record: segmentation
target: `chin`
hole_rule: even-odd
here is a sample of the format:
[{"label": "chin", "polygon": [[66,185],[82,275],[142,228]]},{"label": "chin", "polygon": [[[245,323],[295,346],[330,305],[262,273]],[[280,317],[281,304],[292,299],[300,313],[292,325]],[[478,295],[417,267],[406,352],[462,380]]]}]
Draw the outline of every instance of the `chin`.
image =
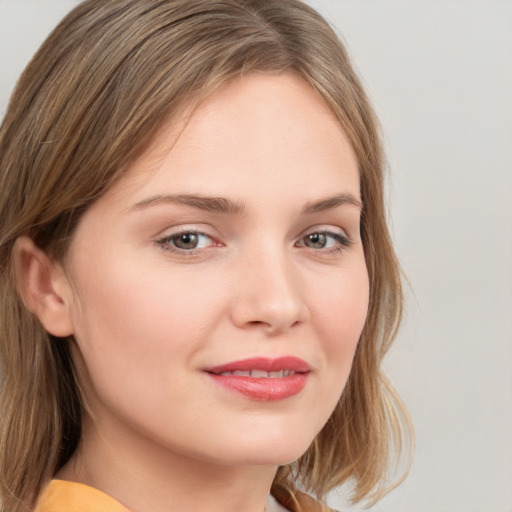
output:
[{"label": "chin", "polygon": [[295,432],[284,437],[270,436],[263,438],[256,439],[252,436],[248,436],[235,442],[231,441],[228,447],[223,447],[222,451],[226,460],[226,464],[233,465],[260,465],[281,466],[289,464],[295,461],[305,453],[313,441],[312,437],[306,438]]}]

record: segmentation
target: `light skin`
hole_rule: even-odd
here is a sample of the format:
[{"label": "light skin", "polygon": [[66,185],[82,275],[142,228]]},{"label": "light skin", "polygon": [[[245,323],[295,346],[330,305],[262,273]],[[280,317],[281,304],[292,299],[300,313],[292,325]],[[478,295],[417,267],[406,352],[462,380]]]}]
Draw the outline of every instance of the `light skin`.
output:
[{"label": "light skin", "polygon": [[[184,121],[162,129],[153,144],[112,187],[83,215],[63,263],[53,262],[26,238],[18,240],[16,251],[24,298],[49,332],[57,336],[74,336],[73,350],[88,407],[81,446],[57,477],[89,484],[109,494],[135,512],[228,511],[262,512],[277,467],[299,458],[327,421],[344,388],[368,308],[368,278],[359,231],[361,206],[358,166],[355,154],[338,122],[315,92],[295,74],[251,74],[218,90]],[[218,384],[206,369],[258,356],[268,359],[292,356],[305,361],[309,367],[304,388],[294,395],[278,400],[255,399]]]}]

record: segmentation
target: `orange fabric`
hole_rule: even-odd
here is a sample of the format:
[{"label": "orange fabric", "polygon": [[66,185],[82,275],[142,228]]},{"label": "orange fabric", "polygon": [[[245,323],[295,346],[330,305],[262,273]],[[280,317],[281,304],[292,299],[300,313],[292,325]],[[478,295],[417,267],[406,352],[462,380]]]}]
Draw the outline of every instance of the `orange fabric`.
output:
[{"label": "orange fabric", "polygon": [[[60,480],[52,480],[44,490],[33,512],[128,512],[130,511],[114,499],[106,494],[92,487],[78,483]],[[294,512],[334,512],[306,494],[299,492],[292,494],[284,487],[273,485],[272,494],[283,506]]]},{"label": "orange fabric", "polygon": [[42,493],[34,512],[129,512],[127,509],[114,499],[102,492],[89,486],[77,483],[60,480],[52,480]]}]

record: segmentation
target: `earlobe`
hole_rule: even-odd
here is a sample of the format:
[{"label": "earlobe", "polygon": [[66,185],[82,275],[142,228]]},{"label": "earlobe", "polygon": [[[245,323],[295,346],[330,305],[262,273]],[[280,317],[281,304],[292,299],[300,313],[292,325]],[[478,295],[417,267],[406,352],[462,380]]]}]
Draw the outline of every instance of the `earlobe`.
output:
[{"label": "earlobe", "polygon": [[68,280],[61,266],[50,259],[46,253],[38,248],[29,237],[20,237],[15,244],[13,252],[16,277],[22,298],[29,310],[36,315],[43,326],[50,334],[60,337],[70,336],[74,333],[69,301],[70,297]]}]

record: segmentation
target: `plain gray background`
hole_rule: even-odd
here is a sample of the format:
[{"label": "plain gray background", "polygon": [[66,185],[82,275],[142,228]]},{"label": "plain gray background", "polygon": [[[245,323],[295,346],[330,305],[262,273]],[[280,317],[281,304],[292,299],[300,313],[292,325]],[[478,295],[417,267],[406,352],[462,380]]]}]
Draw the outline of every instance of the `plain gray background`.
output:
[{"label": "plain gray background", "polygon": [[[415,425],[417,442],[415,459],[407,482],[370,510],[377,512],[512,512],[512,2],[508,0],[309,0],[337,27],[355,60],[382,121],[387,142],[391,174],[389,189],[391,218],[396,247],[410,285],[403,327],[385,366],[409,408]],[[5,111],[8,97],[19,73],[50,29],[77,2],[72,0],[0,0],[0,117]],[[348,511],[344,498],[349,491],[333,492],[332,506]]]}]

